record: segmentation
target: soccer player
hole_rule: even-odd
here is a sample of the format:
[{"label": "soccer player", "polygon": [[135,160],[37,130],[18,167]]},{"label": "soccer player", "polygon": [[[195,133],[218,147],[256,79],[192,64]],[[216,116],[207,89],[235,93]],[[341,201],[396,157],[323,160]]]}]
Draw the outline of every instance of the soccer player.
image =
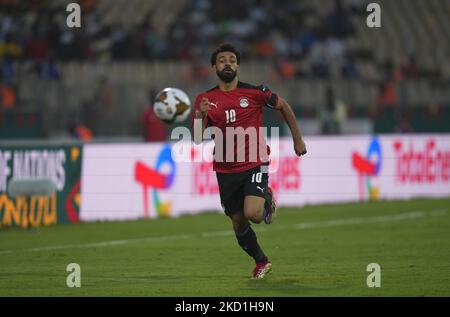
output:
[{"label": "soccer player", "polygon": [[[282,98],[264,86],[256,86],[238,81],[238,75],[240,63],[240,54],[235,47],[229,44],[222,44],[213,53],[211,57],[211,65],[218,78],[218,86],[198,95],[195,102],[195,109],[193,118],[194,142],[199,145],[203,140],[205,129],[209,127],[214,127],[222,132],[222,138],[214,137],[215,144],[213,169],[216,173],[218,182],[221,202],[225,213],[231,220],[238,243],[246,253],[254,259],[256,264],[251,277],[257,279],[263,278],[272,269],[272,264],[259,245],[255,233],[250,225],[250,221],[257,224],[263,221],[267,224],[271,223],[276,210],[276,206],[272,190],[268,185],[268,169],[270,149],[266,144],[264,138],[258,132],[262,125],[262,119],[263,107],[267,107],[280,111],[292,133],[294,150],[297,156],[306,155],[306,147],[299,130],[296,118],[289,104]],[[238,135],[229,135],[230,128],[243,129],[250,132],[244,136],[245,144],[237,142],[229,142]],[[262,154],[252,158],[250,154],[255,152],[253,147],[264,148]],[[257,133],[251,133],[250,129],[255,129]]]}]

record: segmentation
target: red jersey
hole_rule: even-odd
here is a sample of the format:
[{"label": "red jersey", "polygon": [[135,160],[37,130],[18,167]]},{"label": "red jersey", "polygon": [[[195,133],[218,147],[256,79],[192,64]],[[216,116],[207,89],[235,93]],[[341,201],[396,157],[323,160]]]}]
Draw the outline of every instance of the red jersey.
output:
[{"label": "red jersey", "polygon": [[[214,137],[215,144],[213,169],[217,172],[224,173],[239,173],[253,168],[267,162],[270,151],[262,134],[262,129],[263,107],[275,108],[278,101],[278,96],[265,86],[256,86],[242,82],[238,82],[237,88],[231,91],[225,92],[220,90],[218,86],[198,95],[195,102],[195,110],[199,109],[202,98],[207,98],[211,104],[211,108],[208,112],[204,122],[206,127],[217,127],[222,131],[223,139],[219,143],[219,138]],[[233,128],[237,131],[245,131],[240,143],[238,137],[227,132],[234,129],[226,129]],[[234,143],[227,139],[227,134],[229,138],[234,137]],[[222,153],[220,150],[220,145],[222,148]]]}]

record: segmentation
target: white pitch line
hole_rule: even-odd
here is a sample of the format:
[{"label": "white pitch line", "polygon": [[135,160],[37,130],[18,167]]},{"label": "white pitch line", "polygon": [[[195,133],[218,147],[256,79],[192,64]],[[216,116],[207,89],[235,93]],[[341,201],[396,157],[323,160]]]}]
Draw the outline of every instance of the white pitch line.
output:
[{"label": "white pitch line", "polygon": [[[388,215],[362,218],[364,217],[340,219],[307,223],[303,223],[285,226],[265,227],[254,228],[256,232],[266,232],[284,230],[299,230],[334,227],[350,225],[373,223],[380,223],[424,218],[431,217],[443,216],[447,214],[448,209],[436,209],[429,211],[414,211],[392,215]],[[0,251],[0,255],[9,254],[16,252],[31,252],[48,251],[69,249],[78,248],[96,248],[123,245],[140,242],[142,243],[192,239],[195,238],[205,238],[227,236],[231,236],[235,233],[231,230],[226,230],[224,231],[204,232],[196,234],[191,234],[167,236],[163,236],[140,238],[121,240],[115,240],[92,243],[65,245],[42,247],[18,250],[6,250]]]}]

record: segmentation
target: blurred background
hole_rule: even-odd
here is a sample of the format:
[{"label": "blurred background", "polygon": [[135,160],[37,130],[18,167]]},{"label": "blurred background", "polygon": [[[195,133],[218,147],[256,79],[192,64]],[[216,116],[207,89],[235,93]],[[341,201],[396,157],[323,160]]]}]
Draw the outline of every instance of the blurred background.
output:
[{"label": "blurred background", "polygon": [[[369,28],[366,24],[368,0],[276,0],[165,0],[89,0],[77,1],[82,7],[82,28],[68,28],[66,7],[70,0],[0,0],[0,139],[113,139],[158,141],[166,139],[172,127],[161,124],[152,114],[151,103],[156,93],[166,87],[177,87],[187,91],[193,103],[197,94],[216,84],[209,63],[210,52],[221,42],[231,42],[243,52],[240,79],[256,84],[264,83],[287,100],[293,107],[305,135],[431,132],[450,132],[450,13],[450,0],[416,0],[376,1],[381,7],[381,28]],[[289,133],[276,112],[266,111],[265,125],[282,127],[282,134]]]}]

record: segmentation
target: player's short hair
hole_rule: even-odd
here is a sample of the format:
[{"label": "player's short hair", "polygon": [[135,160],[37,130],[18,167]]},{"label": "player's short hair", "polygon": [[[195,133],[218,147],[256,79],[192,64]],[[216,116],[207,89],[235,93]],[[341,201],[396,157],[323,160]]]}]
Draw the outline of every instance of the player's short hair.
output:
[{"label": "player's short hair", "polygon": [[211,66],[214,66],[216,63],[217,55],[222,52],[230,52],[236,55],[237,63],[239,66],[240,62],[240,54],[238,50],[232,45],[228,43],[224,43],[217,47],[215,51],[212,53],[210,63],[211,61]]}]

